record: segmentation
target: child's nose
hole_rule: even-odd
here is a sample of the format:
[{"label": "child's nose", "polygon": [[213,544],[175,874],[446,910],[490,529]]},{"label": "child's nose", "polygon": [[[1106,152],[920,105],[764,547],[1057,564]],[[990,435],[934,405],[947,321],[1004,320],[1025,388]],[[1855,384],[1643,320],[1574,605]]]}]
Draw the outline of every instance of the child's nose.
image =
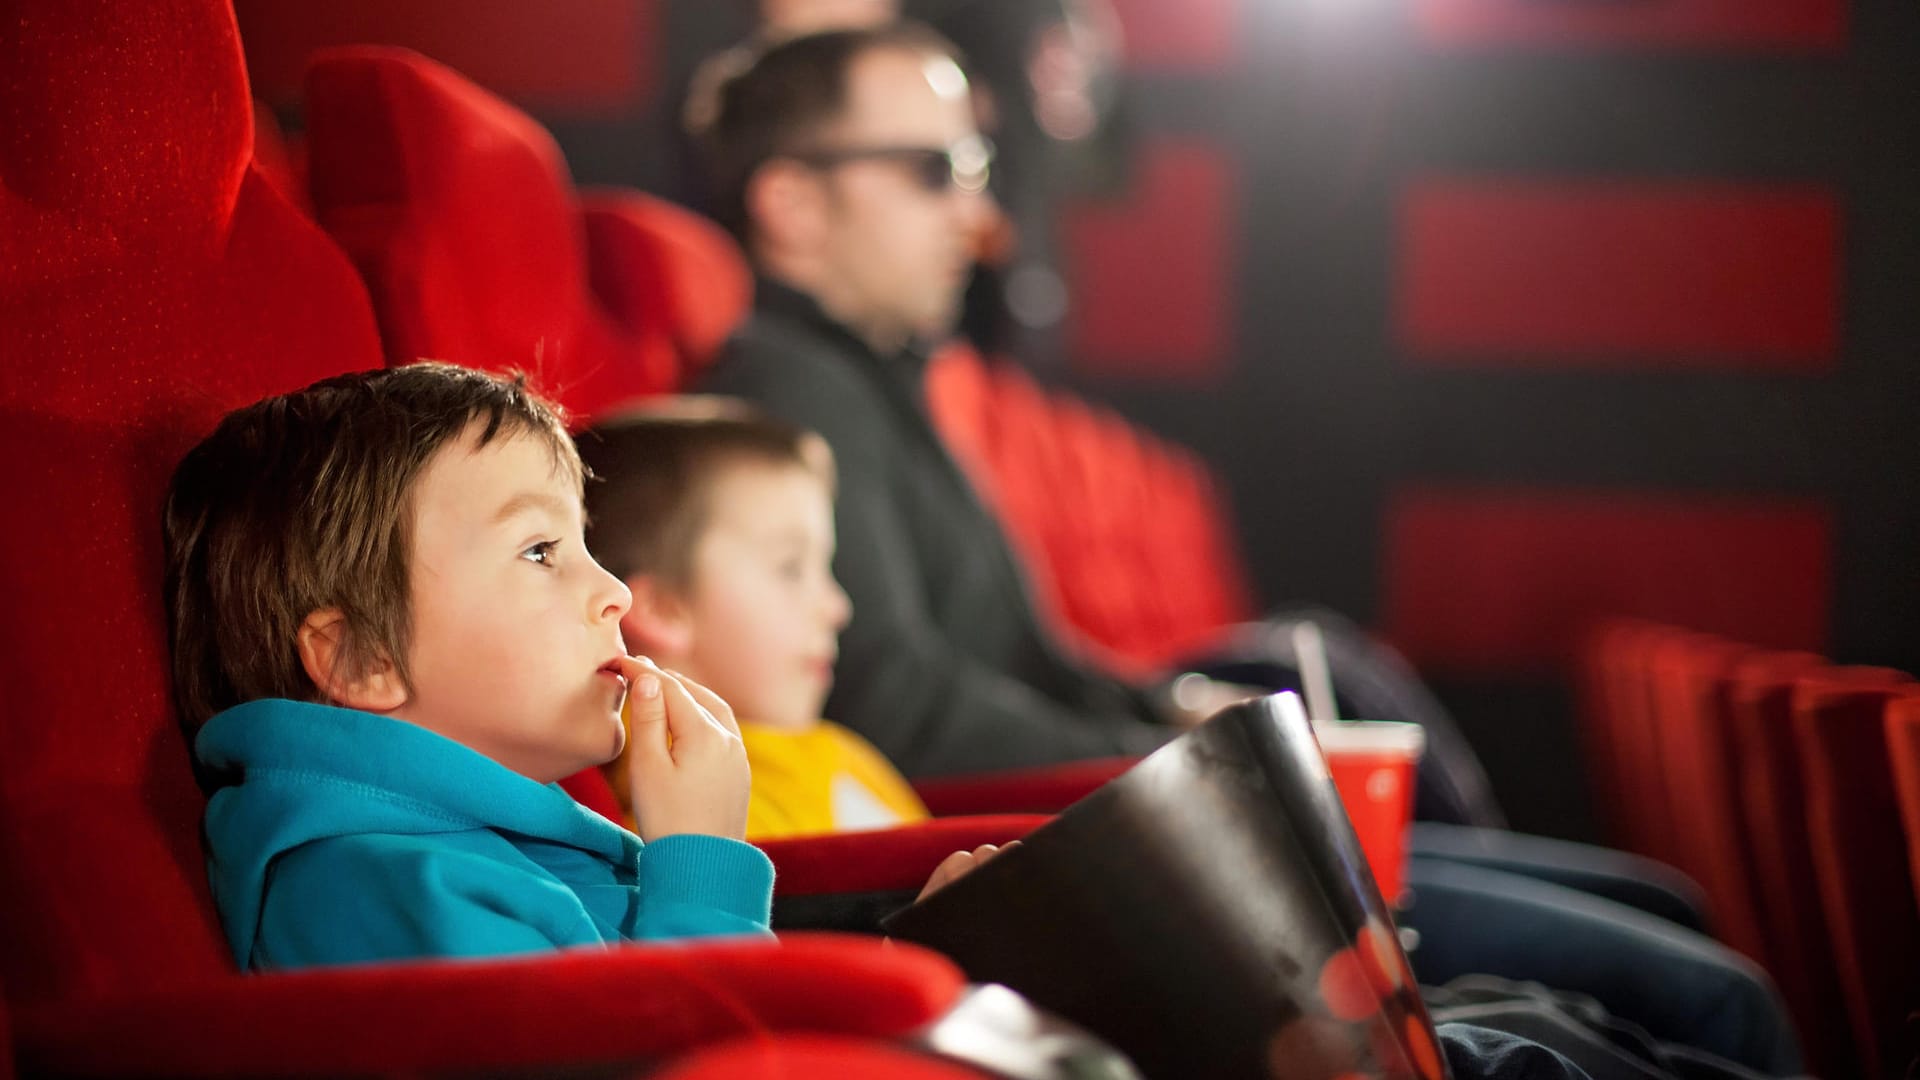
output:
[{"label": "child's nose", "polygon": [[836,631],[843,628],[851,618],[851,603],[850,598],[843,588],[836,582],[830,582],[826,596],[826,608],[830,622]]},{"label": "child's nose", "polygon": [[593,607],[599,619],[619,621],[632,606],[632,594],[630,588],[620,579],[604,569],[596,566],[596,571],[601,579],[593,600]]}]

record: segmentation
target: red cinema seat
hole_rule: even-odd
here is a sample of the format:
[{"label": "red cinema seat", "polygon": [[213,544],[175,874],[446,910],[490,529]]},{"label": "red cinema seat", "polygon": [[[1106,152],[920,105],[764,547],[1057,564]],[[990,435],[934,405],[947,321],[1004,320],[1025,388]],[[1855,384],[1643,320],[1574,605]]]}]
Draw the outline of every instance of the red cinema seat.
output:
[{"label": "red cinema seat", "polygon": [[1889,755],[1895,778],[1908,850],[1911,879],[1916,892],[1920,895],[1920,699],[1904,696],[1889,704],[1885,721]]},{"label": "red cinema seat", "polygon": [[936,351],[929,360],[925,378],[926,398],[930,415],[944,445],[949,449],[983,498],[992,499],[991,480],[985,455],[992,436],[991,377],[985,362],[969,344],[957,340]]},{"label": "red cinema seat", "polygon": [[1729,673],[1728,714],[1736,784],[1745,809],[1746,836],[1758,891],[1758,908],[1768,965],[1796,1021],[1812,1070],[1819,1075],[1857,1075],[1858,1063],[1847,1032],[1848,1023],[1820,896],[1807,824],[1804,782],[1793,730],[1792,707],[1795,684],[1801,677],[1824,668],[1826,662],[1815,654],[1759,652],[1740,658]]},{"label": "red cinema seat", "polygon": [[318,219],[352,259],[369,286],[389,363],[434,358],[496,371],[521,370],[578,418],[588,418],[629,398],[670,390],[679,378],[673,331],[667,323],[632,328],[612,317],[591,288],[585,222],[565,162],[549,134],[525,114],[434,61],[398,47],[350,47],[320,53],[309,69],[305,88],[310,185]]},{"label": "red cinema seat", "polygon": [[1159,647],[1159,664],[1200,653],[1233,627],[1255,618],[1253,596],[1227,504],[1212,473],[1195,453],[1163,442],[1152,444],[1147,459],[1155,524],[1150,559],[1171,622]]},{"label": "red cinema seat", "polygon": [[[202,868],[197,831],[202,803],[171,716],[158,548],[161,495],[175,461],[228,409],[338,372],[380,364],[368,298],[344,256],[251,166],[253,123],[233,14],[217,0],[130,4],[44,0],[10,7],[0,45],[0,325],[8,376],[0,382],[0,458],[9,462],[11,495],[34,523],[7,531],[0,589],[9,611],[31,615],[1,651],[10,720],[0,727],[0,875],[7,883],[0,915],[0,953],[20,1044],[35,1040],[29,1005],[172,985],[228,971]],[[45,537],[59,536],[58,567],[48,564]]]},{"label": "red cinema seat", "polygon": [[1674,814],[1665,773],[1661,765],[1651,660],[1655,650],[1682,631],[1648,624],[1634,634],[1615,640],[1606,673],[1610,706],[1609,737],[1615,752],[1615,783],[1620,794],[1617,806],[1622,823],[1624,844],[1629,849],[1669,863],[1677,862],[1670,832]]},{"label": "red cinema seat", "polygon": [[1792,702],[1794,729],[1805,785],[1807,826],[1830,942],[1864,1076],[1897,1075],[1915,1055],[1906,1031],[1907,1017],[1920,1007],[1920,912],[1906,865],[1907,851],[1885,736],[1885,715],[1891,700],[1920,693],[1920,685],[1901,672],[1878,668],[1827,668],[1802,678],[1795,685]]},{"label": "red cinema seat", "polygon": [[628,335],[636,340],[665,333],[676,353],[671,387],[683,386],[693,373],[710,361],[752,308],[753,279],[744,255],[734,240],[708,218],[675,204],[636,191],[608,188],[585,189],[580,196],[593,294]]},{"label": "red cinema seat", "polygon": [[239,976],[215,921],[198,834],[203,805],[169,701],[157,539],[161,495],[173,464],[227,409],[331,375],[382,362],[369,296],[343,253],[264,181],[251,162],[252,120],[234,15],[222,0],[32,0],[10,7],[0,46],[0,349],[10,366],[0,386],[0,449],[33,527],[9,530],[0,567],[0,598],[23,619],[0,656],[10,706],[0,739],[0,947],[9,1066],[25,1074],[246,1076],[571,1071],[659,1059],[716,1040],[767,1030],[814,1030],[863,1037],[896,1035],[936,1018],[962,991],[959,971],[928,951],[833,938],[624,949],[469,964],[395,964],[286,975]]},{"label": "red cinema seat", "polygon": [[1709,901],[1712,925],[1719,938],[1759,961],[1764,957],[1751,877],[1744,853],[1744,814],[1731,765],[1723,705],[1728,673],[1748,648],[1707,635],[1676,635],[1654,646],[1650,659],[1659,765],[1664,771],[1673,818],[1669,823],[1678,867],[1702,885]]},{"label": "red cinema seat", "polygon": [[1580,733],[1588,781],[1597,813],[1616,847],[1633,847],[1624,803],[1626,786],[1621,746],[1614,728],[1623,705],[1620,699],[1620,684],[1616,672],[1635,636],[1645,631],[1644,623],[1630,619],[1607,619],[1590,630],[1579,647],[1576,686],[1579,704]]},{"label": "red cinema seat", "polygon": [[738,1040],[697,1052],[652,1075],[655,1080],[760,1080],[766,1078],[832,1077],[836,1080],[979,1080],[992,1075],[954,1062],[936,1059],[904,1049],[881,1047],[851,1039],[814,1035],[787,1035]]}]

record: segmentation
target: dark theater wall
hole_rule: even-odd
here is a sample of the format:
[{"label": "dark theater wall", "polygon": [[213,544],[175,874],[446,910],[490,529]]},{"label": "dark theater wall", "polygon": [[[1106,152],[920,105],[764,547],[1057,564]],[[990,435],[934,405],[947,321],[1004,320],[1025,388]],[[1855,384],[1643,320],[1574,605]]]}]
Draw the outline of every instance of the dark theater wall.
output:
[{"label": "dark theater wall", "polygon": [[[1890,0],[1115,0],[1125,34],[1125,167],[1113,189],[1063,200],[1056,235],[1071,297],[1060,354],[1032,359],[1041,379],[1078,390],[1205,454],[1228,481],[1252,574],[1264,601],[1319,600],[1380,628],[1433,678],[1482,752],[1518,826],[1591,836],[1576,755],[1566,663],[1584,625],[1601,614],[1639,614],[1764,644],[1820,649],[1842,660],[1920,667],[1920,244],[1920,2]],[[300,59],[313,44],[366,40],[413,44],[518,102],[554,130],[580,180],[682,190],[666,119],[693,60],[744,26],[743,4],[633,0],[424,0],[296,5],[239,0],[257,93],[297,126]]]}]

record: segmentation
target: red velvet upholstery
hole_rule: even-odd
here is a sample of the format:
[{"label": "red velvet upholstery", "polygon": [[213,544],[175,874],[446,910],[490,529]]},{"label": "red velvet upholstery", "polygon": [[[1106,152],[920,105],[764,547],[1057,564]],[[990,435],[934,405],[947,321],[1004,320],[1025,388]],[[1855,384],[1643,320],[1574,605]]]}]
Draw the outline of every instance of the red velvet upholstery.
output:
[{"label": "red velvet upholstery", "polygon": [[935,357],[928,374],[928,401],[940,434],[999,518],[1024,567],[1040,614],[1091,659],[1113,669],[1145,678],[1217,641],[1228,628],[1251,617],[1250,594],[1226,512],[1206,467],[1191,453],[1134,428],[1115,414],[1064,394],[1048,393],[1016,364],[984,361],[969,349],[951,346]]},{"label": "red velvet upholstery", "polygon": [[19,1049],[23,1069],[110,1075],[258,1076],[293,1072],[316,1076],[536,1070],[550,1073],[602,1063],[652,1060],[725,1038],[772,1030],[813,1030],[867,1038],[905,1033],[938,1017],[961,993],[964,978],[951,963],[926,950],[858,938],[809,933],[774,943],[744,942],[573,952],[554,957],[337,969],[274,977],[233,978],[150,993],[116,995],[21,1017]]},{"label": "red velvet upholstery", "polygon": [[1589,632],[1577,653],[1576,686],[1579,705],[1580,733],[1589,785],[1595,809],[1616,846],[1631,848],[1625,792],[1623,749],[1613,727],[1622,708],[1620,680],[1616,673],[1633,638],[1644,630],[1644,624],[1631,620],[1604,620]]},{"label": "red velvet upholstery", "polygon": [[254,166],[270,186],[291,204],[308,216],[312,216],[312,207],[307,193],[304,139],[290,139],[279,124],[274,114],[266,104],[256,99],[253,104]]},{"label": "red velvet upholstery", "polygon": [[1729,675],[1729,717],[1737,785],[1745,807],[1746,835],[1759,889],[1759,907],[1768,965],[1797,1023],[1814,1073],[1830,1076],[1858,1075],[1858,1064],[1846,1035],[1847,1021],[1819,893],[1807,825],[1804,785],[1793,734],[1792,701],[1795,681],[1824,664],[1818,656],[1802,653],[1755,653],[1738,660]]},{"label": "red velvet upholstery", "polygon": [[592,289],[606,309],[631,336],[666,335],[679,358],[673,384],[680,385],[710,360],[752,308],[753,280],[743,252],[721,228],[697,213],[637,191],[617,189],[589,189],[580,193]]},{"label": "red velvet upholstery", "polygon": [[1608,655],[1602,662],[1607,707],[1606,738],[1612,750],[1612,787],[1617,793],[1615,804],[1621,846],[1658,858],[1670,859],[1672,848],[1667,830],[1673,818],[1665,775],[1660,768],[1650,664],[1651,652],[1676,631],[1648,624],[1607,639]]},{"label": "red velvet upholstery", "polygon": [[1757,960],[1764,958],[1753,884],[1744,846],[1744,813],[1731,767],[1723,705],[1726,675],[1746,650],[1743,646],[1704,635],[1679,635],[1655,645],[1650,659],[1659,756],[1650,764],[1663,769],[1673,818],[1667,824],[1673,837],[1676,865],[1702,885],[1710,903],[1713,927],[1724,941]]},{"label": "red velvet upholstery", "polygon": [[0,383],[0,458],[10,462],[11,500],[30,517],[6,532],[0,598],[24,619],[0,656],[10,719],[0,730],[0,946],[8,996],[17,1003],[161,986],[226,970],[225,949],[213,923],[197,838],[201,802],[169,710],[157,543],[161,492],[174,461],[229,408],[336,372],[379,363],[368,300],[344,257],[250,168],[252,118],[231,11],[213,0],[136,4],[47,0],[10,7],[0,49],[0,354],[8,357],[8,377]]},{"label": "red velvet upholstery", "polygon": [[698,1052],[653,1075],[654,1080],[742,1080],[772,1077],[832,1077],[839,1080],[977,1080],[989,1075],[951,1061],[931,1058],[902,1049],[893,1049],[841,1038],[800,1034],[735,1041]]},{"label": "red velvet upholstery", "polygon": [[1895,778],[1908,850],[1911,878],[1916,894],[1920,894],[1920,698],[1908,696],[1889,703],[1885,720],[1889,757]]},{"label": "red velvet upholstery", "polygon": [[580,207],[561,155],[546,131],[519,111],[434,61],[398,48],[356,47],[326,51],[313,62],[306,85],[310,185],[319,221],[347,251],[369,285],[389,361],[399,364],[427,356],[494,370],[526,370],[540,388],[583,419],[632,396],[661,392],[673,385],[677,365],[667,332],[633,332],[610,317],[592,294]]},{"label": "red velvet upholstery", "polygon": [[1906,868],[1906,845],[1886,747],[1884,718],[1889,701],[1920,692],[1920,686],[1903,673],[1877,668],[1834,668],[1801,679],[1794,688],[1793,717],[1805,785],[1808,830],[1830,937],[1830,952],[1837,967],[1865,1076],[1885,1076],[1901,1071],[1914,1054],[1905,1030],[1907,1016],[1920,1006],[1920,912]]},{"label": "red velvet upholstery", "polygon": [[481,964],[395,965],[290,976],[240,977],[214,921],[197,834],[202,802],[168,703],[157,537],[161,494],[173,462],[229,408],[339,372],[377,366],[381,359],[369,298],[345,256],[250,167],[252,123],[232,12],[219,0],[38,0],[10,8],[0,49],[0,351],[11,363],[0,388],[0,453],[11,465],[14,504],[28,515],[2,541],[0,600],[23,617],[0,655],[9,704],[0,742],[0,953],[11,1045],[25,1072],[151,1072],[191,1075],[366,1072],[637,1059],[760,1028],[812,1028],[871,1037],[918,1027],[952,1003],[961,986],[956,968],[930,952],[860,940],[799,939],[784,948],[726,942]]}]

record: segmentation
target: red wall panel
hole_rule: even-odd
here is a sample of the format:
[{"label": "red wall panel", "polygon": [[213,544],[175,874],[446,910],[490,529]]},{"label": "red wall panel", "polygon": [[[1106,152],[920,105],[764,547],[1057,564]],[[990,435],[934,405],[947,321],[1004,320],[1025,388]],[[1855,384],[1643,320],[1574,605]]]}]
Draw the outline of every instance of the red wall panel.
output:
[{"label": "red wall panel", "polygon": [[1413,15],[1422,36],[1437,45],[1702,47],[1798,51],[1829,51],[1844,48],[1847,29],[1847,0],[1640,0],[1636,2],[1592,0],[1416,0]]},{"label": "red wall panel", "polygon": [[396,44],[420,51],[523,107],[574,115],[618,115],[641,107],[653,89],[653,61],[657,25],[657,0],[401,0],[328,0],[324,3],[287,3],[282,0],[236,0],[235,8],[255,95],[273,103],[297,102],[308,57],[315,48],[354,44]]},{"label": "red wall panel", "polygon": [[1422,666],[1476,675],[1556,669],[1569,655],[1578,637],[1595,618],[1612,615],[1640,616],[1772,647],[1820,650],[1826,645],[1835,530],[1830,509],[1817,499],[1774,497],[1494,490],[1414,489],[1392,500],[1386,529],[1384,621],[1389,637]]},{"label": "red wall panel", "polygon": [[1413,183],[1402,196],[1395,315],[1398,334],[1413,363],[1482,364],[1698,366],[1819,372],[1832,367],[1839,348],[1842,214],[1836,194],[1814,185],[1713,182],[1647,182],[1429,178]]},{"label": "red wall panel", "polygon": [[1178,382],[1209,382],[1225,372],[1232,352],[1236,306],[1238,181],[1232,160],[1216,146],[1199,142],[1160,140],[1148,145],[1136,167],[1136,188],[1124,202],[1088,204],[1070,210],[1062,217],[1067,279],[1073,286],[1068,328],[1075,367],[1104,376],[1138,376]]}]

